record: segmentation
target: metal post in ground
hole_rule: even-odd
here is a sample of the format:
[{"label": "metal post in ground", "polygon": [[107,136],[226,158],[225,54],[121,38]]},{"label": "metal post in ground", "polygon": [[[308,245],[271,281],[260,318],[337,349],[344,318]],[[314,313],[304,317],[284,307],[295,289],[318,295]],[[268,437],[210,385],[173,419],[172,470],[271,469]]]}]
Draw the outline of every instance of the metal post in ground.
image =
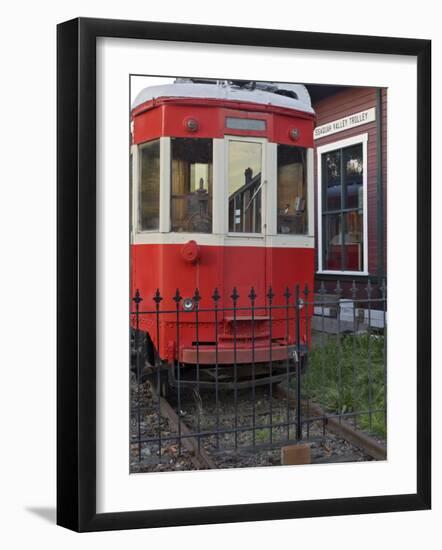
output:
[{"label": "metal post in ground", "polygon": [[300,299],[299,284],[297,284],[295,291],[295,301],[296,323],[296,440],[300,441],[302,438],[302,420],[301,397],[301,364],[300,360],[301,350],[300,333],[301,335],[300,325],[301,321],[300,314]]},{"label": "metal post in ground", "polygon": [[141,378],[141,365],[139,337],[139,305],[142,300],[139,290],[137,289],[133,300],[135,304],[136,311],[135,312],[135,323],[136,327],[135,336],[136,363],[137,377],[137,423],[138,445],[138,457],[139,463],[141,460],[141,408],[140,404]]},{"label": "metal post in ground", "polygon": [[250,300],[251,306],[251,320],[252,342],[252,442],[254,448],[256,444],[256,377],[255,354],[255,301],[257,296],[253,285],[248,296]]},{"label": "metal post in ground", "polygon": [[[158,401],[157,405],[158,427],[158,451],[159,461],[161,461],[162,450],[161,439],[161,404],[160,400],[161,390],[161,361],[159,356],[157,356],[155,361],[157,372],[157,395]],[[160,313],[159,309],[162,298],[158,288],[153,299],[155,303],[156,339],[158,352],[160,349],[160,324],[159,317]]]},{"label": "metal post in ground", "polygon": [[237,303],[239,296],[235,285],[231,297],[233,304],[233,320],[234,336],[233,340],[234,370],[234,422],[235,426],[234,437],[234,447],[236,451],[238,447],[238,394],[237,381],[238,383],[237,374]]},{"label": "metal post in ground", "polygon": [[177,399],[178,421],[178,454],[181,455],[182,442],[181,431],[181,371],[179,355],[180,345],[180,303],[182,299],[181,293],[177,287],[173,300],[176,305],[176,352],[177,356],[176,361],[177,371],[176,375],[177,387]]}]

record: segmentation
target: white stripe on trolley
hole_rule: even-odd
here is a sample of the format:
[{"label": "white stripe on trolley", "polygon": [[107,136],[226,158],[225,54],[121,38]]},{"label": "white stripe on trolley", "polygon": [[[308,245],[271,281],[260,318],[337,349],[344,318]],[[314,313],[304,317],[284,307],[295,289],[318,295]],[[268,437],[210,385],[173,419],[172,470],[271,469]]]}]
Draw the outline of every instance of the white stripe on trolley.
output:
[{"label": "white stripe on trolley", "polygon": [[277,235],[279,236],[245,235],[237,236],[195,233],[177,233],[139,232],[134,235],[132,244],[138,245],[145,244],[183,244],[191,240],[195,241],[202,246],[251,247],[276,248],[314,248],[314,237],[307,235]]}]

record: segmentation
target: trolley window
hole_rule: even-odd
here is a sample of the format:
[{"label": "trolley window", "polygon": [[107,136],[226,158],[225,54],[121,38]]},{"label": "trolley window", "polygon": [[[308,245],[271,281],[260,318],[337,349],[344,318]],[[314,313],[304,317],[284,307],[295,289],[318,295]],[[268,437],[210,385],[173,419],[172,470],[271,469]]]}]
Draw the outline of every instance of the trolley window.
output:
[{"label": "trolley window", "polygon": [[159,215],[160,205],[159,201],[160,195],[160,144],[158,139],[144,144],[140,146],[140,174],[139,197],[139,226],[140,230],[158,230],[159,226]]},{"label": "trolley window", "polygon": [[261,233],[261,216],[262,180],[261,176],[262,170],[262,144],[258,142],[236,141],[232,139],[229,143],[228,189],[229,193],[229,232],[252,233]]},{"label": "trolley window", "polygon": [[280,234],[306,234],[308,229],[307,210],[307,185],[306,162],[306,153],[305,149],[297,147],[279,144],[277,154],[277,232]]},{"label": "trolley window", "polygon": [[171,231],[179,232],[212,233],[212,186],[213,162],[212,139],[173,138],[171,144],[172,166],[171,197]]}]

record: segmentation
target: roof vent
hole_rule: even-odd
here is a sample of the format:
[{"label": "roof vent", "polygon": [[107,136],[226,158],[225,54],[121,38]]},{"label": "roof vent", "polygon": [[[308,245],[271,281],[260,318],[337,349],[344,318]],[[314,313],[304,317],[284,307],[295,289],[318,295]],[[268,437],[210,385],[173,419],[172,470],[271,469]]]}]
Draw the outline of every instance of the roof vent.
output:
[{"label": "roof vent", "polygon": [[295,99],[299,99],[298,95],[293,91],[291,90],[279,89],[273,92],[275,94],[283,96],[288,97]]}]

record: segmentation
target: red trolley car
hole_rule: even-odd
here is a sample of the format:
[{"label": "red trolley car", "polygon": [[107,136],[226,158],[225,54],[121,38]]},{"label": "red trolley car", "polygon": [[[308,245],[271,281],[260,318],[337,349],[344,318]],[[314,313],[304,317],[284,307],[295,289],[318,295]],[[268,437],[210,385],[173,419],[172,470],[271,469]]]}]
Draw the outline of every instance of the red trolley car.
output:
[{"label": "red trolley car", "polygon": [[[215,364],[226,369],[233,364],[246,372],[246,365],[265,365],[271,360],[276,364],[293,359],[295,345],[305,347],[309,340],[308,315],[303,318],[298,342],[294,323],[287,322],[287,308],[277,306],[287,304],[287,287],[293,292],[295,284],[313,289],[314,258],[313,189],[313,136],[314,114],[306,87],[300,85],[243,81],[217,81],[177,79],[175,83],[143,89],[132,105],[131,296],[138,291],[143,300],[140,310],[154,310],[131,321],[145,337],[147,363],[207,369]],[[155,314],[155,294],[161,301],[161,314]]]}]

